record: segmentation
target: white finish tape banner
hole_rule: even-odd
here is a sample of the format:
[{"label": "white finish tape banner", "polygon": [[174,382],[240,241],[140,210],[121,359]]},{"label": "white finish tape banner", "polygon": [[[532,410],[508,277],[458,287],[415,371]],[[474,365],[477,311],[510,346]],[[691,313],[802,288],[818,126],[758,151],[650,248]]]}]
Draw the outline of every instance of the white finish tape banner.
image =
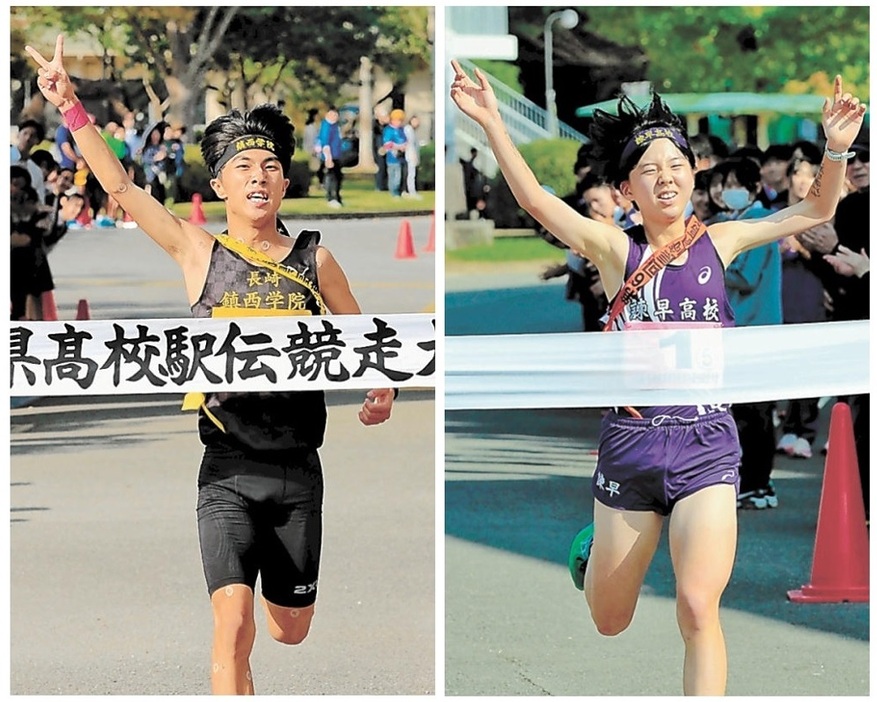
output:
[{"label": "white finish tape banner", "polygon": [[752,402],[869,393],[869,321],[731,328],[688,329],[671,327],[611,333],[576,333],[446,337],[445,342],[445,406],[446,410],[677,405]]},{"label": "white finish tape banner", "polygon": [[435,386],[435,321],[433,315],[403,314],[395,315],[365,315],[254,317],[215,319],[90,321],[11,323],[11,396],[32,396],[165,393],[178,392],[303,390],[427,386]]}]

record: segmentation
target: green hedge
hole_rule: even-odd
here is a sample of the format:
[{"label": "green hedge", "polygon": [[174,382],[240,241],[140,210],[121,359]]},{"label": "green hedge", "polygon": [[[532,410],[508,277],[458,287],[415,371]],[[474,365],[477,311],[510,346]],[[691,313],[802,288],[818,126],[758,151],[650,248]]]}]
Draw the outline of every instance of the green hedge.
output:
[{"label": "green hedge", "polygon": [[[519,147],[520,152],[539,182],[561,197],[573,192],[575,187],[575,177],[573,171],[580,143],[567,139],[546,139],[532,142]],[[535,228],[535,222],[516,202],[501,172],[498,173],[491,183],[488,211],[497,228]]]},{"label": "green hedge", "polygon": [[420,163],[417,170],[417,181],[416,186],[418,191],[434,191],[436,178],[435,173],[435,143],[432,142],[421,147],[420,154]]}]

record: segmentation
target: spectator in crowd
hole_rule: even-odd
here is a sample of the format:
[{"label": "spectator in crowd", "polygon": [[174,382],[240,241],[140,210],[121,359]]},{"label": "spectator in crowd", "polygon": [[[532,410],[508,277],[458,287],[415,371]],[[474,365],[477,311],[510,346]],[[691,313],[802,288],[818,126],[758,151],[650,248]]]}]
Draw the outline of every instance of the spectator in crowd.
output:
[{"label": "spectator in crowd", "polygon": [[389,123],[389,114],[383,107],[376,107],[374,111],[374,119],[372,123],[374,158],[377,168],[375,176],[375,189],[378,191],[388,191],[388,186],[386,153],[383,146],[383,139],[384,129]]},{"label": "spectator in crowd", "polygon": [[[798,235],[788,237],[780,242],[783,275],[782,294],[784,324],[796,324],[826,321],[825,294],[822,278],[825,264],[815,246],[818,237],[828,241],[825,251],[830,251],[837,239],[832,222],[826,222]],[[806,459],[812,457],[812,446],[817,434],[819,414],[819,397],[789,400],[783,417],[782,432],[776,450],[792,457]],[[816,177],[821,159],[821,152],[818,162],[812,162],[803,156],[793,157],[789,164],[787,172],[789,183],[787,203],[792,206],[806,197]],[[799,148],[799,153],[812,154],[812,149]],[[813,241],[813,252],[802,241]]]},{"label": "spectator in crowd", "polygon": [[167,153],[165,168],[167,175],[167,192],[174,202],[182,202],[184,198],[182,191],[182,180],[185,169],[185,145],[184,140],[186,129],[184,125],[167,125],[164,132],[164,143]]},{"label": "spectator in crowd", "polygon": [[[833,275],[826,275],[825,282],[831,298],[831,319],[838,321],[866,320],[870,318],[870,276],[869,272],[870,240],[870,183],[859,173],[858,177],[861,187],[840,200],[835,217],[835,225],[838,243],[834,249],[823,257],[833,270]],[[870,508],[869,498],[870,478],[870,394],[838,398],[847,402],[851,408],[856,449],[866,514],[869,520]],[[860,160],[862,152],[867,154],[867,148],[855,144],[850,150],[858,154],[856,160]],[[848,161],[847,176],[849,180],[851,168]]]},{"label": "spectator in crowd", "polygon": [[46,195],[52,183],[56,177],[59,169],[59,166],[52,153],[44,149],[36,149],[31,154],[30,160],[38,166],[42,174],[44,185]]},{"label": "spectator in crowd", "polygon": [[63,168],[70,168],[75,172],[81,160],[72,135],[70,131],[66,125],[62,123],[56,128],[54,139],[58,154],[59,165]]},{"label": "spectator in crowd", "polygon": [[405,154],[406,176],[406,186],[403,194],[416,199],[420,199],[416,189],[417,171],[420,161],[420,145],[417,132],[420,122],[417,116],[413,115],[405,126],[404,131],[406,139]]},{"label": "spectator in crowd", "polygon": [[330,106],[322,120],[318,140],[320,145],[322,159],[324,166],[324,184],[327,200],[330,206],[336,208],[342,207],[341,189],[343,178],[341,159],[342,155],[342,141],[339,122],[339,113],[334,106]]},{"label": "spectator in crowd", "polygon": [[870,171],[869,159],[870,161],[869,147],[865,145],[853,145],[850,150],[854,155],[847,163],[847,181],[851,192],[865,189],[869,187]]},{"label": "spectator in crowd", "polygon": [[474,147],[470,149],[469,159],[459,159],[463,172],[463,178],[467,217],[474,217],[479,218],[484,217],[488,188],[487,180],[483,173],[476,167],[476,160],[478,156],[478,150]]},{"label": "spectator in crowd", "polygon": [[144,133],[141,161],[146,176],[147,191],[159,202],[164,204],[167,197],[166,185],[167,181],[167,163],[169,158],[166,145],[163,140],[164,136],[165,122],[159,122],[146,129]]},{"label": "spectator in crowd", "polygon": [[709,190],[712,174],[712,170],[700,170],[695,173],[694,187],[691,200],[694,213],[702,222],[708,222],[717,214],[710,196]]},{"label": "spectator in crowd", "polygon": [[16,144],[11,147],[11,165],[21,165],[27,169],[31,177],[31,185],[36,191],[40,202],[44,199],[45,193],[44,175],[41,169],[32,159],[32,154],[34,147],[41,143],[45,137],[45,130],[40,123],[32,119],[28,119],[21,122],[18,126],[18,132]]},{"label": "spectator in crowd", "polygon": [[13,170],[11,174],[11,243],[10,262],[11,320],[39,321],[43,319],[42,294],[53,290],[54,286],[48,264],[44,238],[47,226],[47,213],[45,207],[41,206],[37,191],[31,186],[29,177],[24,180],[21,173]]},{"label": "spectator in crowd", "polygon": [[[607,311],[608,303],[597,268],[593,263],[558,240],[540,226],[540,236],[554,245],[564,249],[566,258],[565,263],[547,268],[541,275],[543,281],[566,274],[565,299],[576,302],[581,306],[582,331],[589,332],[603,330],[603,318]],[[603,177],[593,170],[587,169],[581,181],[577,183],[574,193],[562,198],[565,202],[582,215],[611,226],[618,226],[615,216],[616,205],[615,188]]]},{"label": "spectator in crowd", "polygon": [[[725,282],[737,327],[782,324],[781,281],[782,273],[778,242],[771,242],[742,252],[728,266],[725,272]],[[776,403],[772,401],[733,404],[732,411],[737,426],[742,451],[740,469],[740,486],[737,502],[738,509],[761,509],[778,507],[778,499],[771,478],[775,456],[775,431],[773,421]],[[720,192],[717,198],[724,206],[721,221],[755,219],[766,217],[771,213],[757,198],[761,188],[759,165],[749,157],[731,157],[714,168],[712,172],[721,183]]]},{"label": "spectator in crowd", "polygon": [[324,174],[323,169],[323,162],[320,156],[321,152],[321,146],[319,142],[319,137],[320,125],[317,121],[317,116],[319,112],[316,108],[309,108],[303,132],[303,149],[308,158],[308,167],[310,175],[308,183],[308,188],[310,188],[310,182],[315,176],[319,186],[322,187]]},{"label": "spectator in crowd", "polygon": [[[708,170],[714,167],[723,160],[723,157],[717,153],[714,147],[714,142],[709,135],[700,133],[691,137],[690,144],[695,156],[695,172]],[[727,147],[723,155],[727,156]]]},{"label": "spectator in crowd", "polygon": [[383,149],[386,155],[388,188],[392,197],[400,197],[402,192],[402,171],[406,156],[406,137],[403,125],[405,114],[402,109],[393,109],[390,114],[388,125],[384,127],[382,138]]},{"label": "spectator in crowd", "polygon": [[769,209],[778,210],[788,205],[788,192],[789,182],[787,173],[793,150],[791,146],[786,144],[775,144],[768,147],[763,154],[761,169],[762,189],[758,199]]},{"label": "spectator in crowd", "polygon": [[123,139],[127,148],[128,158],[133,161],[141,159],[142,145],[142,140],[136,127],[136,115],[131,111],[127,111],[122,120]]}]

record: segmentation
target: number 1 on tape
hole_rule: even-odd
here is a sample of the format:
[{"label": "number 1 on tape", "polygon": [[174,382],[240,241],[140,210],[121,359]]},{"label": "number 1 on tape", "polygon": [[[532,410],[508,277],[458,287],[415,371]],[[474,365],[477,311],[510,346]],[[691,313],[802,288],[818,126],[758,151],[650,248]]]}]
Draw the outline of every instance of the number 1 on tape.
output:
[{"label": "number 1 on tape", "polygon": [[632,322],[624,331],[625,368],[630,370],[624,374],[626,387],[650,390],[688,388],[715,388],[721,386],[723,374],[723,353],[721,327],[716,324],[691,322]]}]

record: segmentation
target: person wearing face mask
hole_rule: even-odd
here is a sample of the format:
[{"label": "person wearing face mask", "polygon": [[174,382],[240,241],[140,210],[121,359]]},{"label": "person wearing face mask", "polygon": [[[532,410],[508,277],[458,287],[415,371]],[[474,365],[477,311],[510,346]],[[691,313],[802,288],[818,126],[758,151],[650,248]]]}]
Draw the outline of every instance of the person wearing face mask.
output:
[{"label": "person wearing face mask", "polygon": [[[743,252],[729,264],[724,275],[737,326],[782,324],[781,283],[782,269],[778,242],[771,242]],[[773,419],[776,402],[737,403],[732,409],[741,442],[740,489],[737,501],[738,509],[761,509],[779,506],[775,490],[770,480],[775,458],[775,440]],[[714,168],[714,177],[720,181],[721,189],[717,199],[725,208],[722,214],[726,221],[763,218],[771,213],[757,198],[761,189],[759,166],[749,158],[734,157]]]}]

